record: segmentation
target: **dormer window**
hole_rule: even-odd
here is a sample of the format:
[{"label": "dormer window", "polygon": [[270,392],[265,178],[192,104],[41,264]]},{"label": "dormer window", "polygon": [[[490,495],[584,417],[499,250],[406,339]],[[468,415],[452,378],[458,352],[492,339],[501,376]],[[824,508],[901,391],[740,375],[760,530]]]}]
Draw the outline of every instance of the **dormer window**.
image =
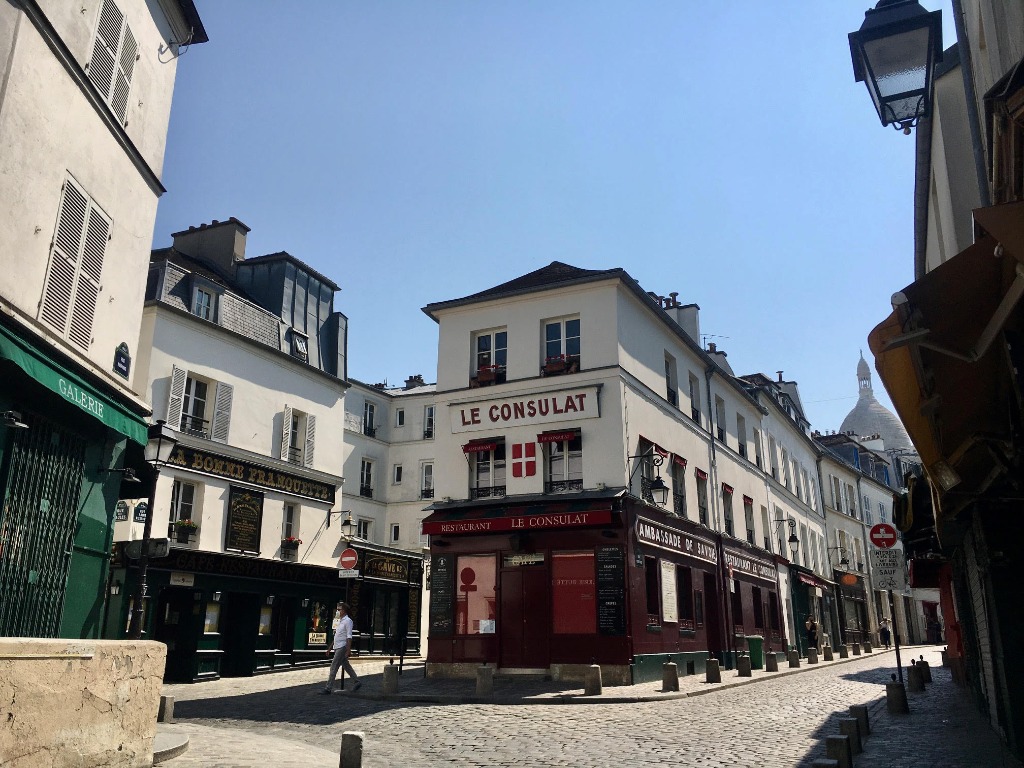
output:
[{"label": "dormer window", "polygon": [[291,332],[291,355],[304,362],[308,362],[308,337],[305,335],[292,329]]},{"label": "dormer window", "polygon": [[218,297],[223,290],[221,286],[199,275],[192,275],[191,281],[192,291],[190,310],[193,315],[210,322],[217,322],[217,311]]}]

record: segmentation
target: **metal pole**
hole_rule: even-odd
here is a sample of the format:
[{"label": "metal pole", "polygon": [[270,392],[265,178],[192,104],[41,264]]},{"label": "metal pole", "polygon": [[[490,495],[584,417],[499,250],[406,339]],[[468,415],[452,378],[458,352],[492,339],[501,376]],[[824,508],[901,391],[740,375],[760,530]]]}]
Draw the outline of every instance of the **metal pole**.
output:
[{"label": "metal pole", "polygon": [[897,665],[899,683],[903,685],[903,681],[902,665],[900,653],[900,638],[896,619],[893,593],[890,588],[888,594],[890,609],[893,619],[893,634]]},{"label": "metal pole", "polygon": [[141,639],[144,601],[147,595],[147,575],[149,556],[149,543],[152,531],[152,524],[159,471],[158,464],[153,463],[154,476],[148,500],[148,504],[144,526],[140,557],[138,561],[138,580],[133,601],[133,609],[128,632],[128,639]]}]

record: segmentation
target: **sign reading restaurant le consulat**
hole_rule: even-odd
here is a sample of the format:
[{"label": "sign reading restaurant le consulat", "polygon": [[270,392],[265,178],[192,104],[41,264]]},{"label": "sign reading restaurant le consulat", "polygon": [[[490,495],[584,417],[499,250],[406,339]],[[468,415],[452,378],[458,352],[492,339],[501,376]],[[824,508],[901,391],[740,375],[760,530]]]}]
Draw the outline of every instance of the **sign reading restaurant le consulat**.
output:
[{"label": "sign reading restaurant le consulat", "polygon": [[178,446],[168,461],[168,465],[182,469],[244,483],[264,489],[306,497],[332,505],[335,501],[335,486],[288,473],[184,446]]},{"label": "sign reading restaurant le consulat", "polygon": [[524,395],[514,395],[502,398],[452,403],[450,415],[452,432],[456,433],[491,430],[502,428],[599,417],[598,386],[591,386]]}]

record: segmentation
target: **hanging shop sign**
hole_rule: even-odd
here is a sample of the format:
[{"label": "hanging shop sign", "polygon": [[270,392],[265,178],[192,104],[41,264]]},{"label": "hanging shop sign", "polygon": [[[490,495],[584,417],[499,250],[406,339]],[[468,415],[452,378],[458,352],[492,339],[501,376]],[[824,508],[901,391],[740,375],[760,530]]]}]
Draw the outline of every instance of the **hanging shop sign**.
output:
[{"label": "hanging shop sign", "polygon": [[236,481],[267,490],[300,496],[331,504],[335,502],[335,486],[292,474],[184,446],[177,446],[166,464],[185,470]]},{"label": "hanging shop sign", "polygon": [[408,561],[397,557],[368,553],[364,556],[363,571],[363,576],[394,581],[406,582],[409,576]]},{"label": "hanging shop sign", "polygon": [[597,386],[547,392],[527,397],[510,397],[450,404],[452,432],[457,433],[490,430],[496,427],[511,427],[600,417]]},{"label": "hanging shop sign", "polygon": [[635,527],[637,541],[642,544],[646,544],[671,551],[676,552],[716,565],[718,561],[718,552],[714,542],[700,538],[682,531],[667,527],[638,516]]},{"label": "hanging shop sign", "polygon": [[225,549],[239,551],[245,553],[259,554],[264,495],[260,492],[238,487],[230,486],[225,542]]},{"label": "hanging shop sign", "polygon": [[770,561],[756,557],[747,552],[726,547],[724,547],[724,559],[731,572],[756,578],[775,583],[778,577],[776,565]]}]

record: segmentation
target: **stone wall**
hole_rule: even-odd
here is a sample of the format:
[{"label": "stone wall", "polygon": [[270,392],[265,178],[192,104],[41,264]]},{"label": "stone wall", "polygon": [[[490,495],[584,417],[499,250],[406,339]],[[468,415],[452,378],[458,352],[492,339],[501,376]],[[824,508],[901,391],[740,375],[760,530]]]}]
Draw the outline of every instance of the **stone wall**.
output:
[{"label": "stone wall", "polygon": [[25,638],[0,638],[0,764],[8,768],[120,766],[150,766],[167,646],[149,641],[60,640]]}]

